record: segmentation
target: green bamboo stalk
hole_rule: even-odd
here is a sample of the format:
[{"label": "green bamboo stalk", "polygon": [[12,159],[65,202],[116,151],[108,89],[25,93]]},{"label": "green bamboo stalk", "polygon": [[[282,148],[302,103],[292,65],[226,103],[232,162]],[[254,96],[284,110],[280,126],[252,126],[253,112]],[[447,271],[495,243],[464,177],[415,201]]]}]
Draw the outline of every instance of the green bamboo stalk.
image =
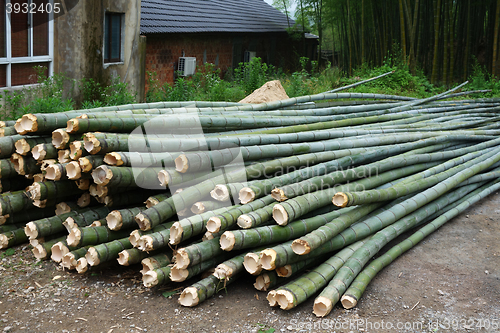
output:
[{"label": "green bamboo stalk", "polygon": [[114,210],[109,213],[106,217],[107,225],[110,229],[114,231],[122,229],[127,229],[132,228],[137,226],[134,218],[137,214],[146,209],[145,207],[135,207],[133,208],[127,208],[119,210]]},{"label": "green bamboo stalk", "polygon": [[34,246],[32,250],[33,254],[37,260],[45,260],[49,258],[51,256],[52,252],[52,247],[57,243],[65,240],[66,236],[60,236],[62,237],[55,238],[45,242],[39,243],[35,246]]},{"label": "green bamboo stalk", "polygon": [[406,239],[393,247],[381,256],[374,260],[365,268],[357,276],[341,298],[342,305],[346,308],[349,309],[355,306],[368,285],[378,272],[395,260],[404,253],[416,245],[426,237],[450,220],[468,208],[473,204],[494,192],[500,189],[500,184],[498,181],[486,184],[470,193],[462,199],[459,200],[460,204],[455,207],[448,210],[433,220]]},{"label": "green bamboo stalk", "polygon": [[218,256],[207,260],[202,262],[195,265],[191,265],[185,269],[180,269],[174,265],[171,269],[170,274],[170,280],[174,282],[181,282],[200,274],[216,266],[220,263],[224,261],[232,255],[225,253]]},{"label": "green bamboo stalk", "polygon": [[184,289],[179,298],[179,302],[181,305],[190,307],[195,306],[201,303],[207,299],[213,296],[220,288],[225,286],[230,280],[227,282],[225,280],[221,287],[221,281],[212,275],[210,275],[189,287]]},{"label": "green bamboo stalk", "polygon": [[[442,164],[463,163],[462,164],[432,176],[412,182],[406,182],[403,184],[395,185],[388,189],[373,190],[369,190],[362,192],[340,192],[335,195],[333,201],[334,204],[341,207],[391,200],[401,196],[428,188],[477,163],[497,153],[499,149],[488,152],[482,151],[468,154],[452,160],[448,161]],[[481,156],[470,161],[470,159],[478,156]],[[439,166],[436,167],[438,170]]]},{"label": "green bamboo stalk", "polygon": [[64,220],[63,224],[66,228],[69,233],[72,229],[76,227],[86,227],[91,225],[95,221],[105,217],[110,212],[109,208],[105,207],[96,207],[91,210],[81,211],[82,210],[76,211],[78,215],[68,217]]},{"label": "green bamboo stalk", "polygon": [[14,224],[0,225],[0,233],[3,233],[19,229],[19,228],[23,228],[25,224],[19,223],[21,224]]},{"label": "green bamboo stalk", "polygon": [[344,264],[366,241],[359,241],[345,248],[308,273],[305,274],[293,281],[279,288],[273,293],[268,293],[268,300],[275,298],[280,306],[282,310],[289,310],[302,303],[326,285],[335,275]]},{"label": "green bamboo stalk", "polygon": [[[161,230],[160,230],[142,235],[137,243],[140,250],[149,252],[150,251],[159,249],[167,247],[169,243],[170,229],[175,222],[165,223],[161,224]],[[160,227],[160,225],[154,227],[153,230],[157,230],[156,228]]]},{"label": "green bamboo stalk", "polygon": [[16,171],[19,175],[28,175],[33,174],[40,173],[41,170],[40,165],[38,165],[36,160],[31,156],[23,156],[16,153],[13,153],[10,159],[13,164]]},{"label": "green bamboo stalk", "polygon": [[145,167],[152,166],[175,167],[175,159],[181,154],[180,152],[168,153],[170,152],[162,153],[155,153],[149,152],[145,153],[135,152],[110,152],[105,155],[104,160],[108,165],[119,166],[124,166]]},{"label": "green bamboo stalk", "polygon": [[32,149],[32,155],[34,159],[40,162],[41,161],[47,159],[56,159],[58,156],[58,152],[56,147],[51,143],[44,143],[36,145]]},{"label": "green bamboo stalk", "polygon": [[4,249],[9,248],[16,245],[24,243],[28,241],[28,237],[26,235],[24,231],[24,228],[20,228],[12,231],[7,231],[3,233],[0,234],[0,249]]},{"label": "green bamboo stalk", "polygon": [[85,256],[90,246],[85,246],[71,251],[63,255],[63,256],[60,262],[61,262],[61,266],[68,269],[68,270],[72,270],[77,268],[78,262],[81,258],[85,258]]},{"label": "green bamboo stalk", "polygon": [[44,200],[50,198],[61,198],[65,196],[82,193],[82,190],[80,190],[75,182],[67,180],[69,181],[53,181],[37,182],[32,185],[28,188],[27,193],[30,196],[31,200]]},{"label": "green bamboo stalk", "polygon": [[219,247],[220,236],[213,239],[199,243],[196,243],[186,247],[178,249],[175,255],[175,267],[178,269],[185,269],[189,267],[219,256],[225,252]]},{"label": "green bamboo stalk", "polygon": [[214,210],[210,210],[206,212],[192,216],[192,217],[182,219],[177,222],[173,223],[172,227],[170,228],[169,243],[173,245],[177,245],[183,241],[206,232],[206,223],[210,218],[219,214],[223,213],[236,208],[240,205],[231,206],[222,207]]},{"label": "green bamboo stalk", "polygon": [[153,191],[146,189],[142,189],[144,190],[139,190],[113,193],[104,197],[102,201],[107,207],[116,207],[143,204],[146,199],[149,198]]},{"label": "green bamboo stalk", "polygon": [[102,186],[115,187],[140,187],[154,189],[161,189],[157,179],[157,173],[162,170],[159,168],[143,168],[121,167],[117,167],[102,165],[92,170],[92,176],[95,183]]},{"label": "green bamboo stalk", "polygon": [[[384,245],[405,231],[423,221],[446,205],[459,199],[471,191],[479,187],[479,183],[462,187],[450,193],[443,195],[438,199],[431,203],[424,205],[407,213],[405,217],[379,231],[361,248],[352,256],[338,272],[330,283],[316,299],[315,302],[314,313],[318,316],[324,316],[328,314],[344,292],[369,259],[375,255]],[[399,205],[404,207],[407,202],[411,201],[414,205],[431,192],[436,191],[441,187],[445,187],[454,181],[466,176],[474,171],[465,170],[445,181],[421,193],[414,196]],[[476,169],[480,169],[482,164],[488,164],[482,161]],[[365,257],[371,254],[370,258]]]},{"label": "green bamboo stalk", "polygon": [[[256,289],[260,291],[267,291],[277,285],[283,281],[287,279],[288,278],[279,277],[276,272],[277,271],[265,271],[256,277],[256,281],[254,284],[255,289]],[[270,306],[273,306],[278,305],[273,302],[272,304],[270,300]]]},{"label": "green bamboo stalk", "polygon": [[256,200],[244,205],[230,209],[222,213],[216,215],[209,218],[206,225],[207,230],[212,233],[216,233],[222,230],[225,230],[235,225],[239,216],[247,214],[260,208],[262,208],[274,202],[274,199],[270,195],[263,198]]},{"label": "green bamboo stalk", "polygon": [[5,224],[9,225],[14,224],[18,224],[22,223],[26,224],[27,222],[44,218],[54,216],[54,211],[53,207],[47,207],[49,208],[44,208],[28,209],[17,212],[11,213],[0,217],[0,225]]},{"label": "green bamboo stalk", "polygon": [[85,257],[86,257],[87,261],[90,266],[97,266],[102,263],[110,261],[114,259],[118,258],[119,253],[124,250],[133,248],[131,244],[127,237],[115,240],[101,244],[90,247]]},{"label": "green bamboo stalk", "polygon": [[154,206],[160,202],[169,198],[172,195],[169,193],[165,193],[163,194],[159,194],[151,196],[146,200],[145,205],[146,203],[146,208],[149,208]]},{"label": "green bamboo stalk", "polygon": [[171,281],[170,276],[171,271],[172,267],[170,266],[164,266],[166,267],[161,267],[154,270],[148,271],[144,273],[143,274],[143,285],[148,288],[150,288],[156,286],[165,284]]},{"label": "green bamboo stalk", "polygon": [[32,181],[21,176],[16,176],[16,177],[4,179],[0,179],[0,193],[10,192],[11,191],[16,192],[16,191],[24,189],[31,184],[32,184]]},{"label": "green bamboo stalk", "polygon": [[126,230],[112,231],[104,225],[100,227],[88,227],[80,228],[82,227],[73,228],[68,236],[67,241],[68,245],[75,247],[79,246],[94,245],[104,243],[123,238],[129,235],[130,231]]},{"label": "green bamboo stalk", "polygon": [[140,243],[139,242],[142,236],[150,234],[164,230],[169,230],[172,224],[168,223],[164,223],[157,226],[152,229],[147,231],[143,231],[139,229],[136,229],[131,232],[129,238],[132,244],[135,248],[139,248],[140,247]]},{"label": "green bamboo stalk", "polygon": [[2,159],[9,158],[15,151],[15,142],[21,139],[26,137],[22,135],[11,135],[13,136],[0,137],[0,158]]},{"label": "green bamboo stalk", "polygon": [[143,270],[140,271],[143,275],[147,272],[149,271],[153,271],[159,268],[165,267],[171,264],[172,263],[173,255],[173,251],[169,249],[169,250],[165,251],[165,252],[154,255],[151,255],[141,261],[142,267],[143,265]]},{"label": "green bamboo stalk", "polygon": [[0,161],[0,177],[1,179],[12,178],[19,175],[15,169],[13,162],[8,159],[3,159],[1,160]]},{"label": "green bamboo stalk", "polygon": [[92,156],[88,156],[79,158],[78,161],[82,172],[86,173],[91,172],[91,171],[99,166],[104,164],[104,156],[96,155]]},{"label": "green bamboo stalk", "polygon": [[19,212],[29,209],[34,208],[32,202],[25,193],[25,191],[16,191],[14,192],[5,193],[0,195],[0,215],[8,215]]},{"label": "green bamboo stalk", "polygon": [[133,248],[129,248],[122,251],[118,254],[118,258],[117,259],[119,264],[123,266],[128,266],[139,263],[145,258],[149,256],[148,252],[141,251],[137,249]]},{"label": "green bamboo stalk", "polygon": [[38,137],[24,138],[20,139],[15,142],[16,153],[17,153],[24,156],[28,154],[36,145],[41,144],[46,144],[51,143],[51,137],[40,136]]},{"label": "green bamboo stalk", "polygon": [[0,137],[4,137],[16,135],[18,134],[17,131],[14,126],[8,126],[0,128]]}]

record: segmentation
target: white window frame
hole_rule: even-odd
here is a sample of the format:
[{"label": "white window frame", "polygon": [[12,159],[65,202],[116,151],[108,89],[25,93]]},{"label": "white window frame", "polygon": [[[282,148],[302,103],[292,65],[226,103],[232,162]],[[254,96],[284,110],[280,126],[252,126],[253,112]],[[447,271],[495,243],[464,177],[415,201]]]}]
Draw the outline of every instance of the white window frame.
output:
[{"label": "white window frame", "polygon": [[[0,65],[6,65],[6,87],[1,87],[0,90],[1,91],[15,87],[32,86],[34,85],[20,85],[12,86],[11,82],[12,64],[35,63],[44,62],[48,62],[48,75],[53,76],[53,60],[54,38],[54,12],[49,13],[48,30],[48,55],[42,56],[33,56],[33,26],[31,25],[28,29],[29,52],[32,56],[22,57],[12,57],[11,30],[11,23],[10,14],[6,11],[4,12],[5,18],[5,30],[6,36],[5,40],[6,46],[6,57],[0,57]],[[11,3],[11,0],[6,0],[5,4]],[[32,4],[32,0],[28,0],[28,4]],[[53,7],[53,0],[49,0]],[[32,22],[32,13],[30,17]]]}]

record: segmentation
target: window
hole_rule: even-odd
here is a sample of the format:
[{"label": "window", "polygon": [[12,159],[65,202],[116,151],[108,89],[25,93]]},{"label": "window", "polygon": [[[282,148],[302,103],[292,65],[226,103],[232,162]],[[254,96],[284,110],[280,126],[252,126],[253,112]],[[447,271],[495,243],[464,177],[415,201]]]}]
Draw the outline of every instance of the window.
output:
[{"label": "window", "polygon": [[3,11],[0,15],[0,87],[9,87],[36,83],[37,78],[36,74],[35,66],[41,66],[44,75],[51,75],[53,32],[53,2],[50,0],[0,0],[0,7]]},{"label": "window", "polygon": [[105,13],[104,40],[104,63],[114,63],[122,61],[122,23],[124,15],[119,13]]}]

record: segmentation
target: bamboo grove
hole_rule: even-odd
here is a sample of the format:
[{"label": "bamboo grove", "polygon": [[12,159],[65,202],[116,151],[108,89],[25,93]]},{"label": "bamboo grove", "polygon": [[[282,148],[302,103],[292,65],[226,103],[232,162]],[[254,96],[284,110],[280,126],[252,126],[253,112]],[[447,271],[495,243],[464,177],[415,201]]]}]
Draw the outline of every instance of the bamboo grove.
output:
[{"label": "bamboo grove", "polygon": [[196,306],[222,289],[231,292],[231,284],[244,275],[254,275],[256,289],[266,292],[269,304],[287,310],[298,306],[309,298],[315,298],[313,312],[320,317],[327,316],[337,303],[348,308],[356,306],[370,281],[394,260],[418,260],[411,255],[398,259],[428,235],[472,205],[500,188],[500,99],[473,99],[463,84],[447,92],[422,100],[400,96],[332,92],[260,104],[213,102],[168,102],[126,105],[49,114],[27,114],[14,122],[1,122],[3,135],[0,139],[0,249],[30,242],[35,257],[39,260],[51,259],[65,268],[82,274],[106,264],[132,266],[142,273],[144,286],[154,288],[165,284],[175,290],[179,282],[184,288],[178,300],[184,306]]},{"label": "bamboo grove", "polygon": [[421,69],[432,83],[450,84],[465,80],[470,74],[475,60],[491,74],[500,77],[500,0],[467,0],[461,1],[443,0],[301,0],[275,0],[273,5],[290,15],[290,8],[294,5],[297,22],[310,29],[320,37],[320,52],[324,58],[351,74],[353,68],[357,68],[366,63],[370,66],[381,66],[388,55],[399,56],[408,64],[413,71],[417,68]]}]

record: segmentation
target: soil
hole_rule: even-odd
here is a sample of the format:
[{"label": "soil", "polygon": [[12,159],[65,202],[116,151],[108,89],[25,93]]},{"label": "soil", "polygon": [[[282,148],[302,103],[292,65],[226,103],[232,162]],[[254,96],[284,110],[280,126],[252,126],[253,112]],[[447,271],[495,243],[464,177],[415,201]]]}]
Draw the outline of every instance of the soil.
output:
[{"label": "soil", "polygon": [[89,271],[82,275],[64,271],[50,261],[36,263],[28,245],[16,247],[13,255],[8,251],[0,251],[0,332],[241,332],[499,332],[500,304],[500,195],[496,193],[477,204],[444,226],[382,271],[371,283],[356,308],[346,311],[338,304],[327,318],[319,319],[312,314],[313,298],[289,312],[269,307],[265,298],[267,294],[253,290],[253,279],[249,276],[236,281],[212,298],[193,308],[183,308],[177,302],[178,295],[165,298],[162,294],[175,288],[180,291],[191,283],[151,289],[143,288],[139,266],[126,268],[113,265]]},{"label": "soil", "polygon": [[266,83],[261,87],[257,89],[251,94],[244,98],[240,103],[247,103],[256,104],[275,101],[288,99],[289,98],[279,80],[273,80],[275,81],[270,81]]}]

